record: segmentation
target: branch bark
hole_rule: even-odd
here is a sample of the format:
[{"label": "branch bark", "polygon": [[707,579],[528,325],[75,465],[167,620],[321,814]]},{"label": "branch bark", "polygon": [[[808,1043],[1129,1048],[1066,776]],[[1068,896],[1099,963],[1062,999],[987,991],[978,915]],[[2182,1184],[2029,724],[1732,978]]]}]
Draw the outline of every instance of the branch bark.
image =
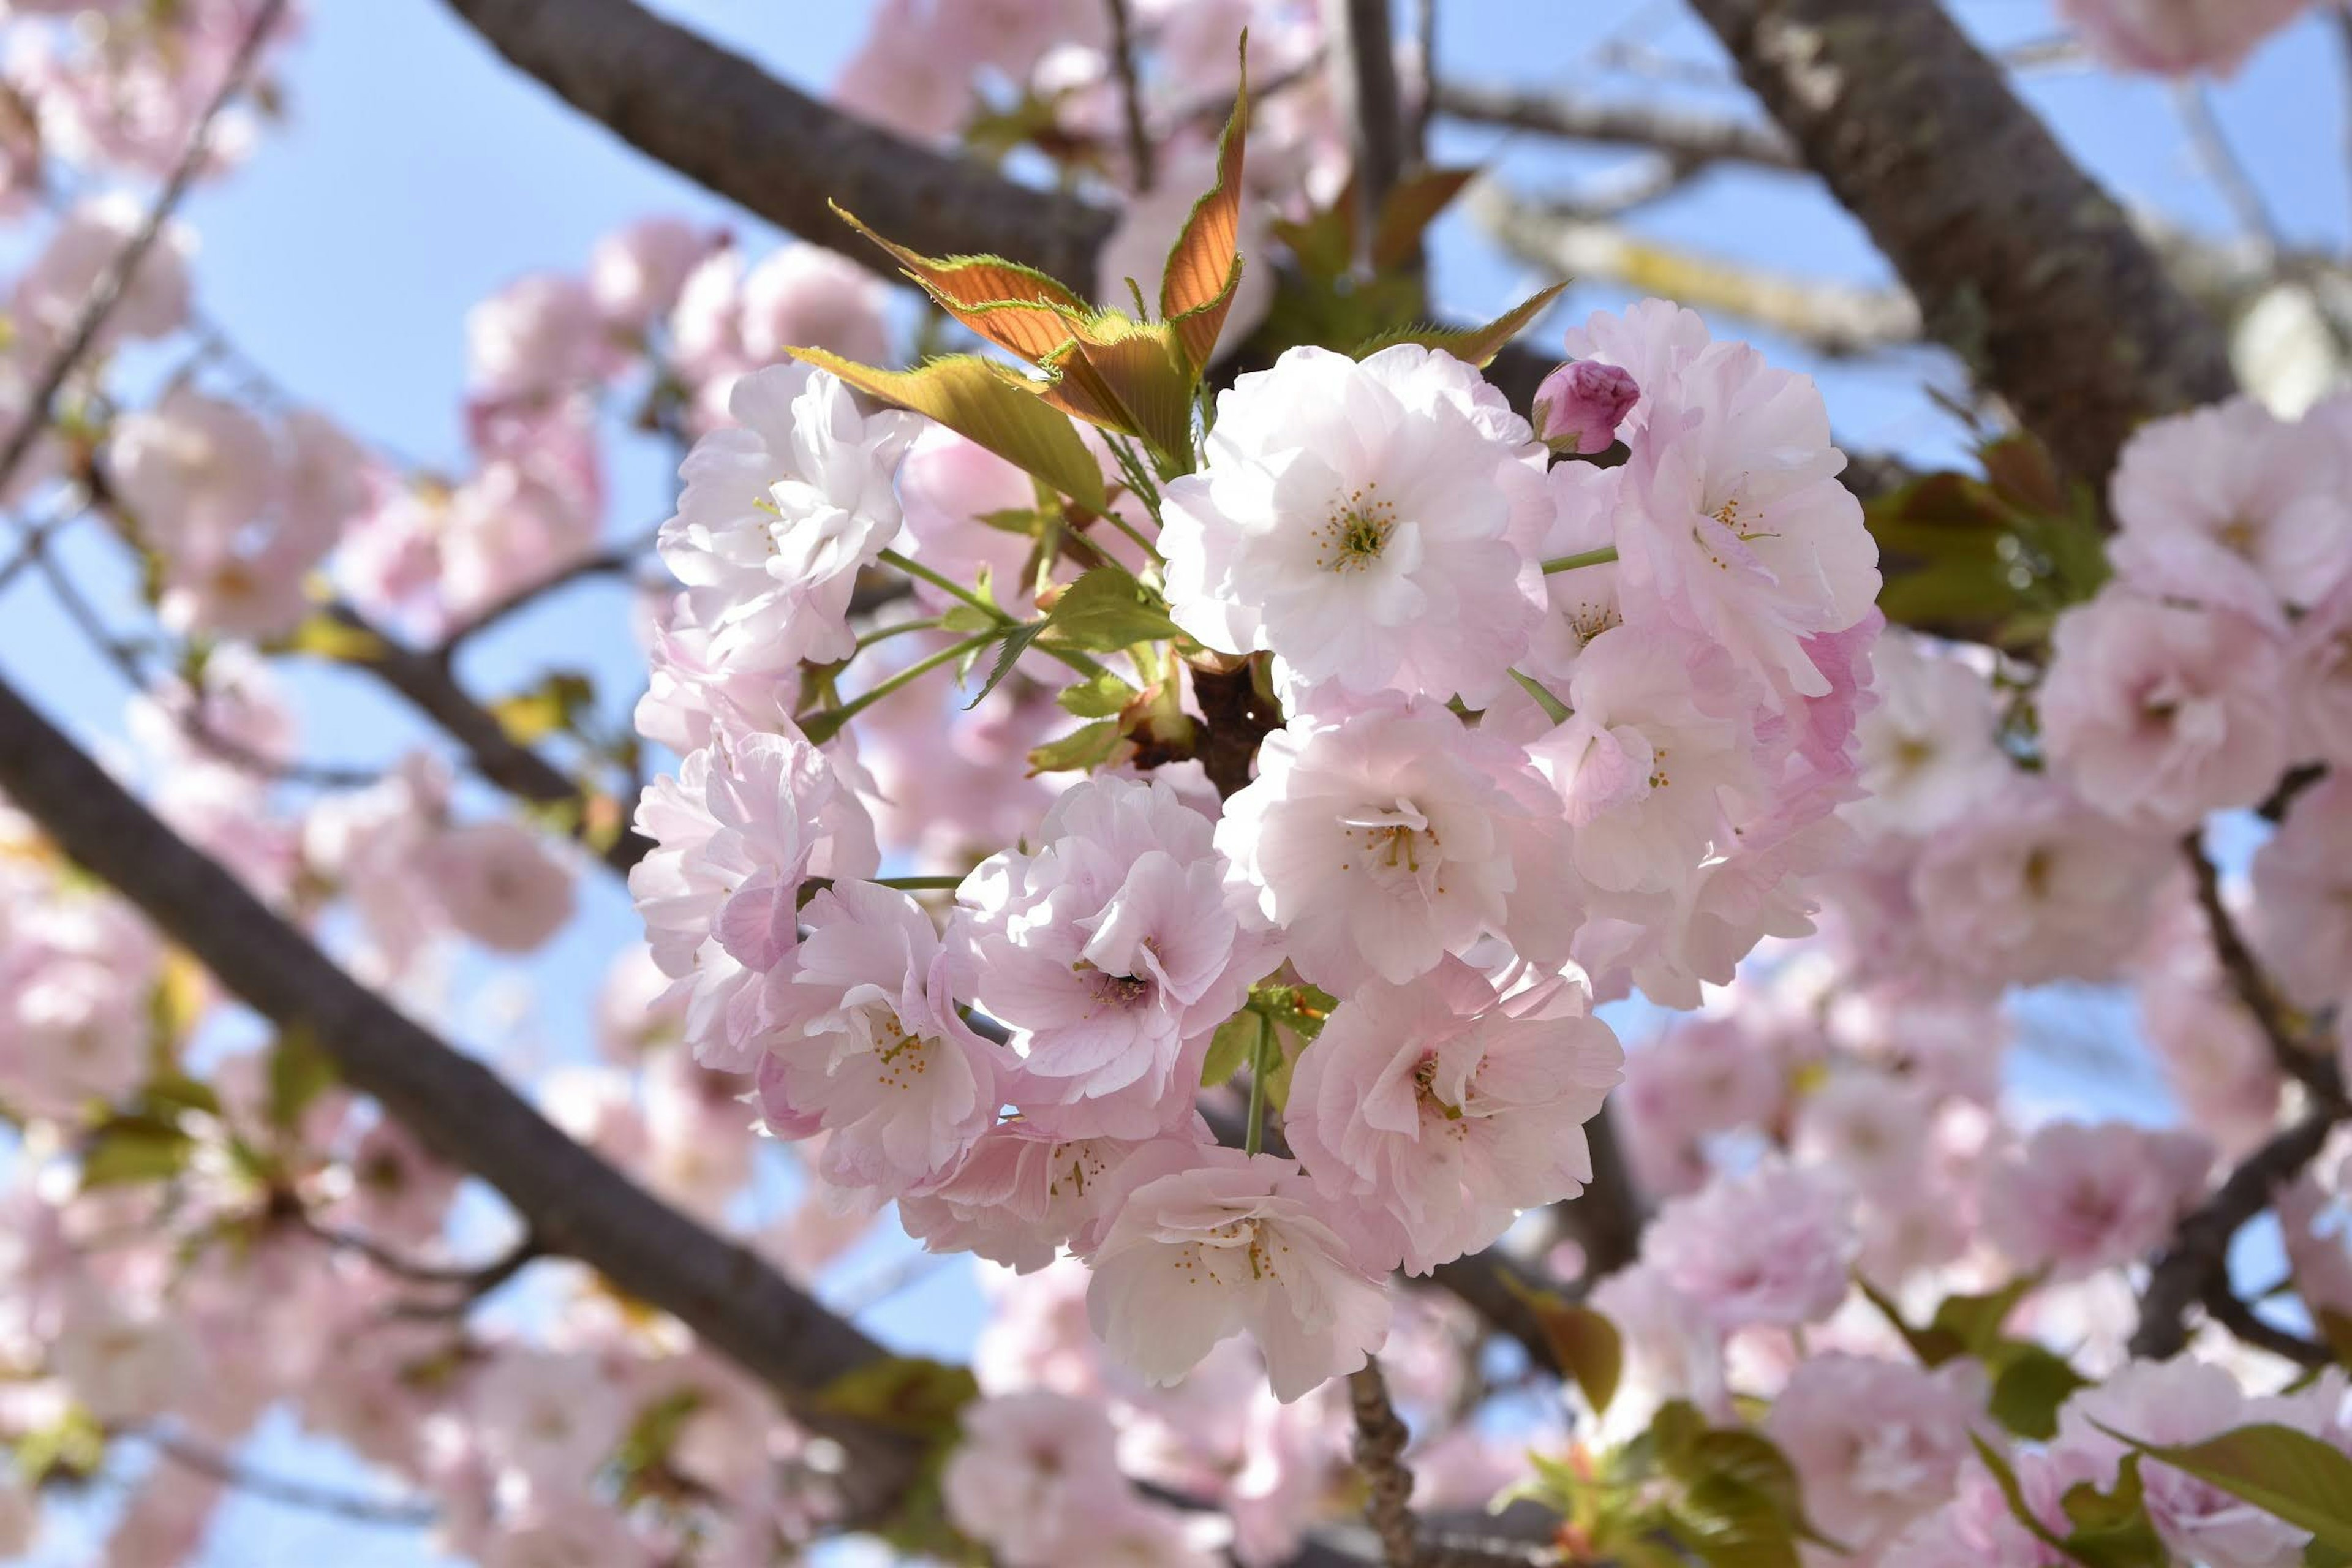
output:
[{"label": "branch bark", "polygon": [[671,1209],[556,1129],[484,1065],[458,1052],[360,984],[218,865],[184,842],[2,681],[0,685],[0,787],[69,858],[119,890],[254,1009],[282,1028],[309,1030],[352,1088],[377,1100],[443,1159],[483,1178],[507,1199],[549,1251],[596,1268],[619,1290],[667,1310],[769,1387],[799,1421],[840,1441],[850,1453],[842,1476],[853,1517],[869,1517],[906,1485],[916,1461],[907,1445],[828,1415],[814,1397],[840,1375],[887,1353],[856,1327],[833,1315],[757,1257]]},{"label": "branch bark", "polygon": [[925,255],[992,252],[1084,285],[1094,277],[1094,256],[1113,226],[1113,215],[1075,197],[1019,184],[967,161],[919,147],[802,93],[744,58],[655,16],[631,0],[446,0],[450,9],[513,64],[638,150],[785,229],[895,279],[887,257],[833,217],[828,202],[838,195],[877,230]]},{"label": "branch bark", "polygon": [[2189,1338],[2188,1312],[2216,1290],[2228,1291],[2228,1253],[2236,1233],[2271,1204],[2279,1188],[2289,1182],[2315,1158],[2345,1112],[2340,1106],[2324,1106],[2276,1135],[2242,1163],[2207,1201],[2180,1223],[2169,1246],[2156,1262],[2140,1302],[2139,1321],[2128,1346],[2133,1356],[2163,1360],[2182,1351]]},{"label": "branch bark", "polygon": [[1733,163],[1776,170],[1801,171],[1806,166],[1786,137],[1771,127],[1653,102],[1593,100],[1557,90],[1504,84],[1445,80],[1435,89],[1434,106],[1439,114],[1464,121],[1580,141],[1647,149],[1678,162],[1698,163]]},{"label": "branch bark", "polygon": [[2000,68],[1964,37],[1934,0],[1693,0],[1696,8],[1728,47],[1748,83],[1841,203],[1862,222],[1919,302],[1928,333],[1956,351],[2075,474],[2102,481],[2133,427],[2150,417],[2228,396],[2235,389],[2220,331],[2170,281],[2113,199],[2074,163],[2039,121],[2011,92]]}]

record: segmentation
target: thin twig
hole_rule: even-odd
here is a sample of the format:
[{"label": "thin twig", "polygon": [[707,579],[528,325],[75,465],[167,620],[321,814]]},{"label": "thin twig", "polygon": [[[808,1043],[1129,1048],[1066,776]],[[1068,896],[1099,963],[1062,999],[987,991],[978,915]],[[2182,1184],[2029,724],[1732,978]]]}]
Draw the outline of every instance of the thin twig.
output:
[{"label": "thin twig", "polygon": [[412,1530],[427,1529],[438,1520],[438,1510],[426,1501],[369,1499],[257,1471],[174,1433],[150,1430],[123,1434],[142,1438],[171,1462],[257,1499],[353,1522]]},{"label": "thin twig", "polygon": [[614,549],[585,557],[515,590],[476,613],[471,618],[447,631],[427,656],[447,665],[463,645],[556,592],[592,576],[627,574],[656,542],[659,532],[657,529]]},{"label": "thin twig", "polygon": [[2224,1274],[2210,1279],[2202,1301],[2209,1315],[2241,1341],[2305,1367],[2317,1368],[2332,1365],[2337,1360],[2332,1349],[2267,1321],[2233,1292]]},{"label": "thin twig", "polygon": [[527,1231],[509,1249],[486,1263],[472,1266],[423,1263],[392,1249],[362,1233],[324,1224],[304,1213],[298,1221],[304,1230],[330,1247],[355,1254],[381,1271],[413,1284],[456,1291],[453,1298],[442,1301],[404,1303],[394,1309],[394,1315],[404,1318],[440,1318],[457,1316],[517,1276],[530,1264],[550,1255],[537,1236]]},{"label": "thin twig", "polygon": [[2273,258],[2286,247],[2285,238],[2255,183],[2216,116],[2205,88],[2200,83],[2185,80],[2174,84],[2173,100],[2199,167],[2225,202],[2246,237]]},{"label": "thin twig", "polygon": [[1727,116],[1676,108],[1652,101],[1597,101],[1549,89],[1459,81],[1440,81],[1432,91],[1435,110],[1454,119],[1576,140],[1642,147],[1700,163],[1735,163],[1778,170],[1799,170],[1803,166],[1787,138],[1772,127]]},{"label": "thin twig", "polygon": [[1438,63],[1438,0],[1414,0],[1414,32],[1420,58],[1421,89],[1415,100],[1409,126],[1408,151],[1413,164],[1425,167],[1429,162],[1429,132],[1435,113]]},{"label": "thin twig", "polygon": [[1372,1357],[1348,1379],[1355,1426],[1353,1459],[1367,1480],[1366,1520],[1381,1544],[1384,1568],[1416,1568],[1421,1560],[1417,1524],[1410,1507],[1413,1477],[1402,1458],[1411,1435],[1392,1405],[1378,1360]]},{"label": "thin twig", "polygon": [[2200,839],[2193,833],[2181,843],[2194,877],[2198,901],[2205,915],[2217,957],[2236,995],[2260,1028],[2278,1068],[2305,1086],[2325,1106],[2340,1106],[2344,1090],[2333,1057],[2305,1047],[2305,1033],[2253,954],[2221,898],[2218,869],[2205,853]]},{"label": "thin twig", "polygon": [[1130,16],[1127,0],[1106,0],[1112,33],[1112,58],[1120,84],[1131,182],[1135,195],[1149,195],[1156,182],[1155,149],[1145,120],[1142,90]]},{"label": "thin twig", "polygon": [[231,60],[225,78],[202,113],[176,164],[151,204],[140,228],[111,258],[92,287],[68,335],[46,366],[0,452],[0,493],[6,492],[38,436],[50,424],[57,395],[91,348],[204,164],[218,116],[243,89],[261,44],[283,13],[287,0],[263,0]]}]

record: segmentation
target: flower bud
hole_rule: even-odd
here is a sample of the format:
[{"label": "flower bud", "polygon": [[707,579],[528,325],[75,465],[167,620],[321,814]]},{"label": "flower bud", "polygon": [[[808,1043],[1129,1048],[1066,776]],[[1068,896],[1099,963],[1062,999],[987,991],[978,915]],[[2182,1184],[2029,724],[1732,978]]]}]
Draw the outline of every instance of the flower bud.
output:
[{"label": "flower bud", "polygon": [[1554,369],[1538,387],[1534,402],[1534,425],[1538,437],[1556,452],[1590,456],[1603,452],[1614,442],[1616,430],[1641,395],[1638,384],[1624,368],[1591,360],[1568,362]]}]

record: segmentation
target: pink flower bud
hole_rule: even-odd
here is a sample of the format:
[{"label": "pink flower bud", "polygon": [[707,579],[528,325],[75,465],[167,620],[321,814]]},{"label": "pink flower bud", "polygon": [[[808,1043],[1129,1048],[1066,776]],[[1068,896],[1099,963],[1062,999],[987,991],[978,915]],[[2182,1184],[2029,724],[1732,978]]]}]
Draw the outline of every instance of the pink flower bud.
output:
[{"label": "pink flower bud", "polygon": [[1625,369],[1590,359],[1563,363],[1549,374],[1538,388],[1534,402],[1534,422],[1538,437],[1555,450],[1590,456],[1605,451],[1615,439],[1616,429],[1642,395],[1636,382]]}]

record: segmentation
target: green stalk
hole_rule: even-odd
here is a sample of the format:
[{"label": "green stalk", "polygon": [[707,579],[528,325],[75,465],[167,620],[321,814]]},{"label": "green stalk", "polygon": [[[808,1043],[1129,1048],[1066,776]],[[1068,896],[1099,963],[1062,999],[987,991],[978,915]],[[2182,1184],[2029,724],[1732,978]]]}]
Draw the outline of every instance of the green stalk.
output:
[{"label": "green stalk", "polygon": [[1270,1069],[1269,1059],[1274,1054],[1274,1024],[1267,1015],[1258,1014],[1260,1033],[1254,1055],[1244,1145],[1245,1153],[1254,1156],[1261,1152],[1263,1148],[1266,1076]]},{"label": "green stalk", "polygon": [[974,653],[998,640],[1003,634],[1000,628],[977,634],[924,658],[841,706],[817,713],[801,721],[801,727],[811,741],[820,743],[835,735],[848,721],[876,702],[937,668],[958,660],[969,653]]},{"label": "green stalk", "polygon": [[1542,573],[1549,575],[1589,566],[1616,563],[1620,558],[1618,548],[1612,545],[1577,553],[1545,560],[1542,563]]}]

